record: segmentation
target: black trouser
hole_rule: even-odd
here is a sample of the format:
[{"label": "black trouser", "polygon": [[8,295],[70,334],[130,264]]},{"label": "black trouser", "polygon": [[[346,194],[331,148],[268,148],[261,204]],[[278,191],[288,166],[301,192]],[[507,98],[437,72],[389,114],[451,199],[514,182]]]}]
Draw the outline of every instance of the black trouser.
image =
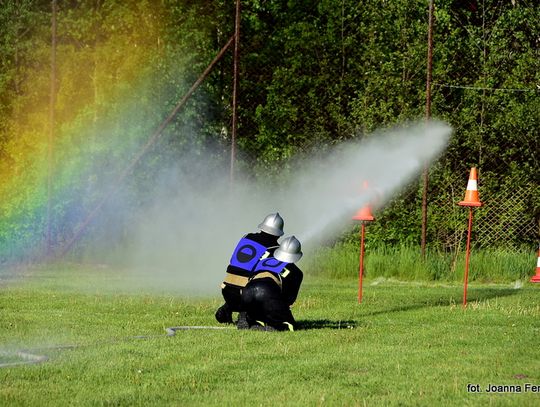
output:
[{"label": "black trouser", "polygon": [[255,324],[255,321],[260,321],[279,330],[289,330],[287,323],[291,324],[295,327],[295,321],[288,304],[286,302],[277,283],[272,278],[258,278],[250,281],[242,291],[241,301],[243,309],[247,312],[247,319],[250,324]]},{"label": "black trouser", "polygon": [[222,294],[225,301],[229,308],[233,312],[238,312],[243,311],[242,307],[241,298],[241,292],[242,288],[235,286],[226,284],[222,289]]}]

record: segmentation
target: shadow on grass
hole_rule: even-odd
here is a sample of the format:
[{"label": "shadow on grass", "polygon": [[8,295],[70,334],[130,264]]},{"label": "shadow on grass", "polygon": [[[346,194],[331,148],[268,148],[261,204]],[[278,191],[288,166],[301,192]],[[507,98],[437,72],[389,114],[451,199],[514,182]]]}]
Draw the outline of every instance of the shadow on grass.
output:
[{"label": "shadow on grass", "polygon": [[326,329],[352,329],[356,327],[358,321],[350,320],[341,320],[335,321],[325,319],[321,320],[303,320],[297,321],[298,330]]},{"label": "shadow on grass", "polygon": [[[462,293],[456,297],[452,296],[448,298],[442,298],[438,295],[431,298],[427,298],[423,301],[417,302],[410,304],[405,304],[387,309],[376,311],[368,312],[362,315],[365,316],[372,316],[390,313],[407,311],[430,307],[440,307],[456,305],[461,306],[463,301],[463,295]],[[467,304],[485,301],[493,298],[504,297],[517,294],[521,291],[517,289],[506,288],[502,289],[498,288],[474,288],[469,290],[467,297]]]},{"label": "shadow on grass", "polygon": [[[455,296],[453,295],[446,298],[441,298],[440,294],[425,298],[421,301],[417,301],[410,304],[403,304],[390,308],[363,313],[362,317],[415,310],[425,308],[432,307],[461,306],[463,298],[462,294]],[[298,330],[328,329],[355,329],[360,322],[356,320],[336,320],[320,319],[318,320],[297,320]],[[498,288],[473,288],[468,292],[467,299],[468,304],[485,301],[494,298],[510,296],[517,294],[521,291],[517,289],[506,288],[502,289]]]},{"label": "shadow on grass", "polygon": [[467,298],[467,302],[478,302],[487,300],[492,298],[509,296],[514,295],[520,293],[520,289],[504,288],[505,289],[497,288],[472,288],[468,293]]}]

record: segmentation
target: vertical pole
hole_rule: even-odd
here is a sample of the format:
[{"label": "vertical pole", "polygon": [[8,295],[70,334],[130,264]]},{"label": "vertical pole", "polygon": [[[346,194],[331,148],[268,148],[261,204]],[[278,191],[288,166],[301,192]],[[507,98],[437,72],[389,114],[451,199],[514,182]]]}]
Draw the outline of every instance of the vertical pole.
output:
[{"label": "vertical pole", "polygon": [[469,267],[470,251],[470,247],[471,235],[473,215],[473,210],[470,206],[469,211],[468,232],[466,248],[465,270],[464,277],[464,286],[463,303],[463,307],[466,307],[467,303],[467,291],[468,281]]},{"label": "vertical pole", "polygon": [[230,163],[230,184],[232,189],[234,181],[234,171],[236,155],[237,120],[238,90],[238,77],[239,75],[238,71],[239,59],[240,25],[240,0],[236,0],[235,25],[235,35],[233,65],[233,85],[232,108],[232,129]]},{"label": "vertical pole", "polygon": [[[431,89],[432,71],[433,49],[433,13],[434,5],[433,0],[429,0],[428,34],[427,70],[426,85],[426,123],[430,120],[431,114]],[[427,230],[427,192],[429,181],[427,164],[425,164],[423,174],[422,212],[421,244],[421,254],[423,259],[425,259]]]},{"label": "vertical pole", "polygon": [[358,303],[362,303],[363,290],[362,285],[363,281],[364,267],[364,251],[365,229],[365,223],[363,220],[361,223],[360,250],[359,265],[359,282],[358,299]]},{"label": "vertical pole", "polygon": [[47,197],[47,209],[46,232],[46,252],[47,256],[50,255],[52,248],[51,223],[52,191],[53,155],[53,147],[55,127],[55,113],[56,91],[56,33],[57,29],[56,24],[57,2],[56,0],[52,0],[51,35],[51,65],[50,88],[49,122],[48,149],[48,174]]}]

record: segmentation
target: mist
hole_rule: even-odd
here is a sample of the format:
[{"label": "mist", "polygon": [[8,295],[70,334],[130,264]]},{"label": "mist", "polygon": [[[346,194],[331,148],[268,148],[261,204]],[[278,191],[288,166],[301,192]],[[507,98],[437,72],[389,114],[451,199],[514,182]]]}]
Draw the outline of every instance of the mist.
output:
[{"label": "mist", "polygon": [[322,241],[342,233],[351,222],[351,218],[358,209],[369,202],[376,209],[384,207],[408,183],[420,174],[423,168],[437,158],[447,145],[452,129],[442,122],[433,121],[428,123],[413,123],[374,133],[360,140],[342,143],[324,157],[303,162],[276,185],[254,184],[238,176],[231,190],[228,170],[204,170],[215,166],[204,163],[205,157],[197,156],[189,166],[189,156],[182,159],[182,170],[177,166],[165,167],[156,180],[153,203],[130,229],[131,249],[125,256],[128,267],[139,282],[142,278],[146,287],[202,293],[217,293],[231,254],[237,242],[244,234],[257,231],[257,226],[268,213],[279,212],[285,221],[284,236],[295,235],[302,243],[305,256]]}]

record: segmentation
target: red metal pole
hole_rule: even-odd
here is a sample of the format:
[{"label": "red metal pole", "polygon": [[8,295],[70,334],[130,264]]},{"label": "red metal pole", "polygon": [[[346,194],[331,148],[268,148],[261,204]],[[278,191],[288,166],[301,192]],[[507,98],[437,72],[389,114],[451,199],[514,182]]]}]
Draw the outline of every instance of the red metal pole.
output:
[{"label": "red metal pole", "polygon": [[359,264],[359,282],[358,299],[358,303],[362,303],[362,284],[363,280],[364,264],[364,251],[365,229],[365,222],[362,222],[361,227],[360,251]]},{"label": "red metal pole", "polygon": [[470,207],[468,227],[468,232],[466,250],[465,270],[464,281],[463,307],[466,307],[467,303],[467,293],[468,277],[469,267],[470,251],[470,247],[471,235],[473,215],[473,211],[472,207]]}]

